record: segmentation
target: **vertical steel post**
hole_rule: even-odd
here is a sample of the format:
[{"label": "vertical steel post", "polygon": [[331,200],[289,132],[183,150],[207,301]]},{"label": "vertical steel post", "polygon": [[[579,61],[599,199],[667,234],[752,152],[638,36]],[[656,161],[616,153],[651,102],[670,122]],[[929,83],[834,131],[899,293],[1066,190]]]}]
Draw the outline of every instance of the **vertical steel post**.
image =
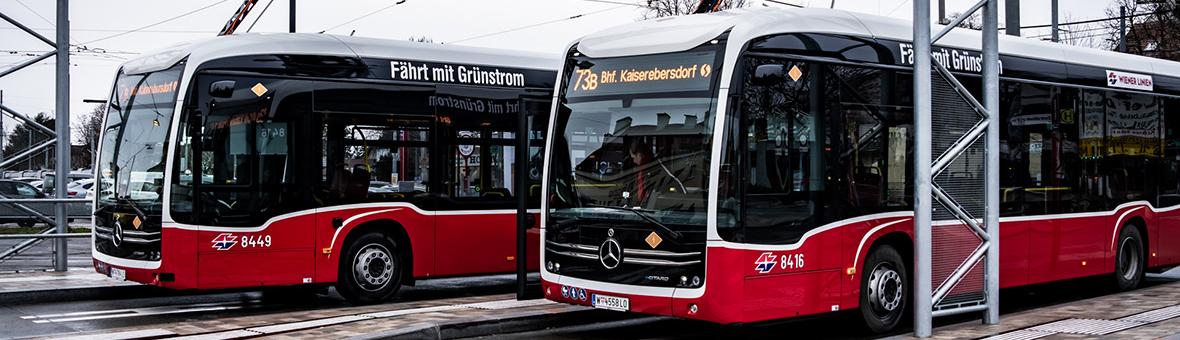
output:
[{"label": "vertical steel post", "polygon": [[1119,37],[1119,41],[1118,50],[1123,53],[1127,52],[1126,34],[1127,18],[1126,10],[1126,6],[1120,6],[1120,18]]},{"label": "vertical steel post", "polygon": [[[987,309],[984,316],[984,324],[999,324],[999,287],[1000,265],[999,256],[1000,252],[999,213],[1000,190],[999,179],[999,142],[1000,124],[999,85],[998,0],[989,0],[984,7],[982,40],[983,68],[982,72],[983,90],[983,104],[988,113],[988,123],[985,148],[985,203],[984,222],[986,231],[989,237],[989,247],[986,252],[984,279],[985,298]],[[1053,0],[1055,6],[1057,1]]]},{"label": "vertical steel post", "polygon": [[932,333],[932,281],[931,277],[932,239],[931,223],[932,203],[931,187],[932,183],[932,141],[931,134],[932,130],[931,43],[930,0],[914,0],[913,5],[913,20],[914,70],[913,74],[915,159],[914,200],[915,211],[914,222],[915,275],[914,281],[914,335],[918,337],[929,337]]},{"label": "vertical steel post", "polygon": [[946,16],[945,6],[946,7],[945,1],[947,0],[938,0],[938,6],[939,24],[945,25],[949,22],[947,17]]},{"label": "vertical steel post", "polygon": [[528,192],[528,182],[529,160],[528,156],[529,140],[529,116],[528,105],[527,101],[520,101],[518,112],[518,126],[515,159],[515,185],[517,201],[516,257],[517,300],[523,300],[527,298],[527,230],[530,226],[528,222],[530,218],[527,212]]},{"label": "vertical steel post", "polygon": [[289,17],[289,33],[296,33],[296,0],[290,0]]},{"label": "vertical steel post", "polygon": [[1051,0],[1051,42],[1060,42],[1059,27],[1059,7],[1058,0]]},{"label": "vertical steel post", "polygon": [[1006,0],[1006,19],[1005,30],[1007,35],[1017,36],[1021,36],[1020,21],[1020,8],[1019,4],[1020,0]]},{"label": "vertical steel post", "polygon": [[[56,197],[60,199],[68,198],[66,188],[70,166],[70,146],[69,139],[70,135],[69,120],[70,115],[69,98],[69,64],[69,37],[70,29],[68,0],[57,0],[56,37],[56,117],[55,121],[56,141],[56,167],[55,189]],[[67,271],[68,257],[68,240],[64,238],[55,239],[55,258],[54,265],[55,271]],[[68,226],[67,213],[68,204],[60,203],[55,204],[57,233],[68,233]]]}]

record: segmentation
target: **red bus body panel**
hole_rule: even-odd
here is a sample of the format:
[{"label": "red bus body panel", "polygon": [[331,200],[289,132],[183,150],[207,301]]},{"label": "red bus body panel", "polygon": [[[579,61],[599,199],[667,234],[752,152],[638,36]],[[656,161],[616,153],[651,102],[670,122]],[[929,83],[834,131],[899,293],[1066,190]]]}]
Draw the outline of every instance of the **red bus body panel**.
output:
[{"label": "red bus body panel", "polygon": [[[585,289],[588,293],[630,298],[631,312],[674,316],[723,323],[747,323],[859,308],[861,276],[870,248],[883,237],[901,237],[912,243],[912,213],[887,213],[855,219],[818,228],[794,245],[769,247],[710,241],[707,250],[705,288],[700,297],[686,298],[637,294],[626,289],[615,291],[596,288],[597,283],[564,286]],[[1180,247],[1160,247],[1180,243],[1180,209],[1156,210],[1146,202],[1132,202],[1108,212],[1001,218],[1001,261],[1000,286],[1004,288],[1114,273],[1115,240],[1122,226],[1133,220],[1141,221],[1146,227],[1148,242],[1148,266],[1154,268],[1180,264]],[[934,223],[933,231],[935,239],[933,281],[936,286],[962,262],[979,243],[971,231],[962,225]],[[542,279],[546,297],[554,301],[591,306],[590,299],[567,298],[560,294],[565,277],[542,270]],[[950,295],[982,288],[981,275],[968,275]],[[797,258],[799,253],[806,260],[801,269],[783,265],[782,258]],[[759,271],[757,263],[766,261],[777,263],[770,271]],[[699,307],[695,315],[689,312],[690,303]],[[971,271],[975,274],[983,268],[981,263]]]},{"label": "red bus body panel", "polygon": [[[165,223],[161,235],[161,260],[150,267],[95,255],[94,266],[99,273],[109,273],[111,267],[125,270],[127,280],[176,289],[216,289],[332,283],[337,281],[340,259],[348,238],[363,225],[400,229],[389,233],[404,232],[410,244],[397,246],[408,247],[412,263],[412,277],[421,278],[513,272],[515,268],[516,214],[513,210],[441,212],[423,211],[409,204],[374,204],[331,207],[277,216],[264,225],[256,228],[208,228]],[[530,272],[538,269],[539,233],[534,225],[527,233]],[[160,274],[171,274],[172,281],[160,281]],[[344,221],[339,228],[332,227],[334,218]]]}]

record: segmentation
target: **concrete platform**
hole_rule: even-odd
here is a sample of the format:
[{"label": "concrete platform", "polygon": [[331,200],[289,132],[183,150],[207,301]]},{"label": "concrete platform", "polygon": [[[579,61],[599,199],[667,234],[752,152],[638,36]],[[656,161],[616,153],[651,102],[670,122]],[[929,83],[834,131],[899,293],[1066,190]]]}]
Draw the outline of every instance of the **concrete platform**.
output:
[{"label": "concrete platform", "polygon": [[[1014,313],[1001,315],[1001,323],[996,325],[985,325],[978,321],[967,322],[936,328],[931,339],[1076,339],[1080,338],[1145,339],[1180,338],[1180,282],[1172,282],[1132,291],[1113,294]],[[912,339],[912,337],[895,337],[895,339]]]},{"label": "concrete platform", "polygon": [[108,295],[115,296],[132,290],[136,291],[155,290],[155,287],[147,286],[132,282],[113,280],[103,275],[97,273],[91,268],[73,268],[65,272],[43,271],[31,271],[0,274],[0,303],[33,299],[47,301],[53,301],[65,299],[88,298],[100,297]]}]

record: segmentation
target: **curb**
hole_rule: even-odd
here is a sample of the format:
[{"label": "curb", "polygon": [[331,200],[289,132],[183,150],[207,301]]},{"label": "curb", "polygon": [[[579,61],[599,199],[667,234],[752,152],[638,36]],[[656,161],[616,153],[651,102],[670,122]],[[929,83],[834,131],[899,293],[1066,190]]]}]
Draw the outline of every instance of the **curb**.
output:
[{"label": "curb", "polygon": [[33,301],[40,303],[45,302],[56,302],[86,299],[104,299],[125,298],[129,296],[144,297],[160,296],[168,291],[158,287],[147,285],[124,285],[122,286],[95,286],[71,288],[53,288],[7,291],[0,291],[0,304],[9,304]]},{"label": "curb", "polygon": [[405,339],[447,339],[466,338],[535,331],[558,326],[568,326],[572,324],[588,324],[620,320],[634,317],[633,315],[618,313],[604,313],[600,310],[586,309],[578,309],[565,312],[533,311],[514,313],[493,317],[486,317],[437,323],[418,323],[399,329],[362,335],[350,338],[350,340]]}]

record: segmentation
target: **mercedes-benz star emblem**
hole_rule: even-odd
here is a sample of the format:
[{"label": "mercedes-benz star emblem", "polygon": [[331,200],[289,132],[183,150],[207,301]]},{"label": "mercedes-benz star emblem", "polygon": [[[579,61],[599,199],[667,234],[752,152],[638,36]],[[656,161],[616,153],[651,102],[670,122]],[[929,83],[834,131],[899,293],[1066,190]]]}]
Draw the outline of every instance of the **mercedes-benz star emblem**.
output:
[{"label": "mercedes-benz star emblem", "polygon": [[623,251],[619,243],[614,238],[609,238],[600,245],[599,254],[600,263],[607,269],[613,269],[619,266],[623,260]]},{"label": "mercedes-benz star emblem", "polygon": [[123,227],[120,221],[116,221],[113,227],[112,238],[111,236],[112,243],[115,247],[119,247],[123,240],[124,234]]}]

